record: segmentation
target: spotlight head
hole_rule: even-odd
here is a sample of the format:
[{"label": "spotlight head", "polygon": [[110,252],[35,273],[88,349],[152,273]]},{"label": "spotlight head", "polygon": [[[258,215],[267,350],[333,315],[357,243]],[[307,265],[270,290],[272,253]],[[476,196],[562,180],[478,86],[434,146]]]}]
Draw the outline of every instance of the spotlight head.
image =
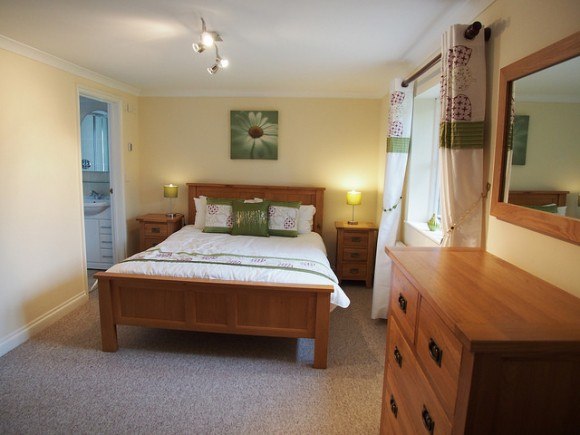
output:
[{"label": "spotlight head", "polygon": [[216,61],[219,65],[220,68],[227,68],[229,64],[229,60],[224,58],[218,58],[220,59],[216,59]]},{"label": "spotlight head", "polygon": [[214,43],[214,37],[211,32],[204,31],[201,35],[201,42],[205,48],[207,48],[211,47]]},{"label": "spotlight head", "polygon": [[217,63],[206,69],[210,75],[212,75],[216,74],[219,70],[220,68],[218,64]]},{"label": "spotlight head", "polygon": [[194,52],[198,53],[202,53],[207,48],[201,43],[194,43],[193,42],[192,47],[194,51]]}]

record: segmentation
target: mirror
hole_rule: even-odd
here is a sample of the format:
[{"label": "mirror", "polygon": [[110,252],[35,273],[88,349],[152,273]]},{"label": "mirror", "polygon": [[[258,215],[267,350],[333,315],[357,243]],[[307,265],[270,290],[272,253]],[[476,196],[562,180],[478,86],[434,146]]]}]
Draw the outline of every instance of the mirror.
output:
[{"label": "mirror", "polygon": [[500,74],[497,137],[495,156],[493,194],[491,201],[491,214],[502,220],[580,245],[580,148],[578,141],[580,134],[580,50],[580,31],[573,35],[501,69]]}]

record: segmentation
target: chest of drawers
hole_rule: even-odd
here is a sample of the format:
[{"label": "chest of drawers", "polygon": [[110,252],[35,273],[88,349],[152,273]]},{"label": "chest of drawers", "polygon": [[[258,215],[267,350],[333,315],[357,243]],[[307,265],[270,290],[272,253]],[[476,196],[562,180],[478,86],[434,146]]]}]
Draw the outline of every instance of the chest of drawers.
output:
[{"label": "chest of drawers", "polygon": [[389,311],[381,428],[381,433],[408,434],[556,434],[578,433],[580,412],[580,299],[573,296],[481,250],[442,248],[394,248],[387,251],[393,262],[391,297]]}]

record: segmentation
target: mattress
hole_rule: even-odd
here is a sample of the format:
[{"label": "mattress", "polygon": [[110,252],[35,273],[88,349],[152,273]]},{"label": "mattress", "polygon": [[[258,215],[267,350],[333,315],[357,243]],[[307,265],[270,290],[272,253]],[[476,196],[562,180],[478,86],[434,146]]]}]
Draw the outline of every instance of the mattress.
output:
[{"label": "mattress", "polygon": [[107,272],[118,273],[193,278],[275,283],[284,284],[318,284],[331,285],[335,288],[331,296],[331,306],[349,307],[350,301],[338,284],[338,280],[327,259],[325,246],[320,235],[314,232],[298,235],[298,237],[275,237],[233,236],[229,234],[208,234],[189,225],[174,233],[159,245],[137,254],[111,267]]}]

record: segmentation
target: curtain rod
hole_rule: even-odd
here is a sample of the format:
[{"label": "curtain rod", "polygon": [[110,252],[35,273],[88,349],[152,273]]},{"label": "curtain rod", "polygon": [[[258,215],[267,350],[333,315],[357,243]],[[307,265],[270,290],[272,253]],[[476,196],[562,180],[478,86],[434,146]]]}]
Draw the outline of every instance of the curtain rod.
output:
[{"label": "curtain rod", "polygon": [[[435,57],[413,74],[401,82],[401,87],[407,87],[410,83],[414,81],[439,62],[441,58],[441,54],[439,54]],[[475,38],[479,33],[483,25],[478,21],[476,21],[467,28],[464,33],[464,38],[471,40]],[[491,36],[491,28],[484,28],[484,34],[485,42],[489,40]]]}]

